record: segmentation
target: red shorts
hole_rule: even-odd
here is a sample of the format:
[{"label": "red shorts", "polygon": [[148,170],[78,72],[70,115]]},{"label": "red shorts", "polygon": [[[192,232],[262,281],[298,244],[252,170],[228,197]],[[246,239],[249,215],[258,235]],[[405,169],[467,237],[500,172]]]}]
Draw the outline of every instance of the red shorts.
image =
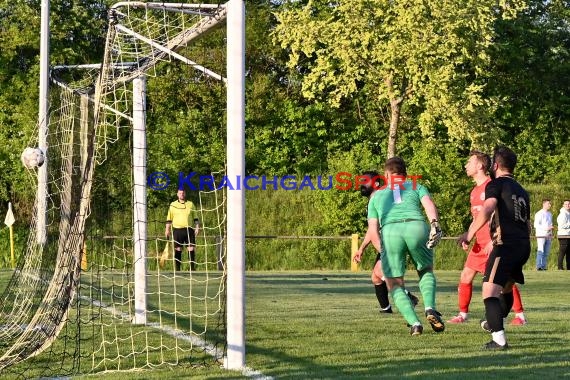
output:
[{"label": "red shorts", "polygon": [[489,254],[492,249],[492,244],[488,243],[483,246],[476,242],[475,242],[472,248],[469,252],[467,259],[464,265],[465,268],[471,269],[479,273],[484,274]]}]

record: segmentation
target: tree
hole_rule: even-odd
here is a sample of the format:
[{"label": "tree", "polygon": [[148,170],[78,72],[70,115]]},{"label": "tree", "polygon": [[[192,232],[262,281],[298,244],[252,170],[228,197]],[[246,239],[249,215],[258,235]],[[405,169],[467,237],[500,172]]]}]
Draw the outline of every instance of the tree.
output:
[{"label": "tree", "polygon": [[[40,29],[40,1],[16,1],[0,0],[0,78],[0,170],[3,174],[0,178],[0,201],[11,200],[15,205],[16,212],[32,212],[31,200],[34,194],[29,175],[20,163],[20,155],[25,146],[34,144],[37,136],[39,69]],[[56,0],[51,2],[50,45],[50,64],[73,64],[89,62],[91,57],[95,63],[101,58],[106,18],[105,6],[101,0],[83,0],[79,2]],[[23,220],[22,215],[18,215],[18,220]],[[16,207],[22,202],[22,207]]]},{"label": "tree", "polygon": [[495,100],[483,97],[489,63],[488,49],[493,43],[495,22],[500,18],[513,16],[523,6],[520,0],[500,1],[456,0],[445,2],[426,0],[342,0],[335,2],[324,0],[310,0],[306,2],[288,2],[276,15],[279,22],[275,31],[275,38],[282,47],[290,51],[288,66],[300,74],[305,98],[325,101],[338,108],[342,101],[356,95],[364,85],[374,89],[377,102],[390,104],[390,114],[387,156],[392,157],[397,151],[398,128],[404,102],[420,106],[422,110],[417,121],[425,136],[431,136],[440,125],[446,127],[450,137],[456,139],[468,139],[477,143],[484,139],[494,139],[494,135],[487,130],[489,116],[495,107]]},{"label": "tree", "polygon": [[492,52],[492,74],[487,89],[488,95],[502,99],[494,117],[496,126],[504,130],[504,140],[513,145],[519,156],[520,163],[517,167],[517,175],[525,181],[536,183],[546,179],[560,183],[566,183],[570,166],[568,158],[568,147],[570,143],[570,69],[570,2],[566,0],[528,0],[528,6],[516,19],[497,22],[497,35]]}]

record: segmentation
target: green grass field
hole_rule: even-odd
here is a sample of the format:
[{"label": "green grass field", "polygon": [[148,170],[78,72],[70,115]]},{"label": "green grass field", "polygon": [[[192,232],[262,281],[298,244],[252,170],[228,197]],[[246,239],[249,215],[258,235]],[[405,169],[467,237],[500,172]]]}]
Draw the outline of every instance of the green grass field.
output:
[{"label": "green grass field", "polygon": [[[570,334],[568,330],[568,298],[566,290],[570,273],[554,271],[527,273],[528,283],[521,289],[529,324],[521,327],[507,327],[508,338],[512,349],[507,352],[484,352],[479,347],[489,340],[489,335],[481,330],[477,321],[484,313],[478,285],[472,303],[472,321],[464,325],[449,325],[443,334],[435,334],[428,327],[420,337],[410,337],[402,315],[378,315],[376,301],[367,274],[335,273],[287,273],[275,274],[251,273],[248,277],[248,365],[268,375],[280,378],[392,378],[411,377],[479,379],[484,378],[557,378],[569,375]],[[459,271],[438,272],[438,309],[449,319],[457,310],[456,290]],[[418,293],[415,273],[408,273],[408,284],[411,291]]]},{"label": "green grass field", "polygon": [[[527,271],[527,285],[520,287],[529,323],[525,326],[507,326],[507,336],[511,349],[505,352],[485,352],[479,348],[491,338],[479,326],[478,320],[483,314],[483,305],[480,296],[480,278],[476,279],[471,311],[471,321],[463,325],[448,325],[445,333],[435,334],[426,323],[423,336],[411,338],[401,314],[379,315],[367,272],[247,272],[247,334],[246,365],[267,377],[297,379],[337,379],[396,378],[407,377],[449,379],[557,378],[570,377],[570,332],[568,318],[570,309],[567,290],[570,272],[554,271],[539,272]],[[179,367],[160,368],[152,371],[112,373],[86,376],[80,378],[129,379],[235,379],[248,377],[239,372],[227,371],[215,366],[197,367]],[[456,313],[458,271],[438,271],[438,308],[447,320]],[[419,295],[416,273],[411,272],[407,274],[409,290]]]}]

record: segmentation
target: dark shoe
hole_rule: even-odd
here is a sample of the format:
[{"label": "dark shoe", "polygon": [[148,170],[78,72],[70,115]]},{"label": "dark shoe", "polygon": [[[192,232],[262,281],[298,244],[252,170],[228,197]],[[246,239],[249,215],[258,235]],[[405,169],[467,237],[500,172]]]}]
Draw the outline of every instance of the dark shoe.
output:
[{"label": "dark shoe", "polygon": [[483,330],[489,333],[493,332],[492,331],[486,319],[481,319],[480,321],[480,325]]},{"label": "dark shoe", "polygon": [[441,313],[433,309],[430,309],[425,312],[426,317],[432,328],[435,332],[442,332],[445,330],[445,326],[443,321],[441,318]]},{"label": "dark shoe", "polygon": [[410,335],[413,336],[418,336],[422,334],[423,332],[423,326],[421,325],[413,325],[415,326],[411,326],[410,331]]},{"label": "dark shoe", "polygon": [[505,345],[501,345],[496,342],[492,340],[484,345],[483,346],[482,348],[485,350],[504,350],[508,348],[508,344],[506,342]]},{"label": "dark shoe", "polygon": [[379,312],[382,314],[392,314],[393,312],[392,308],[391,307],[390,305],[387,309],[385,309],[379,308]]},{"label": "dark shoe", "polygon": [[407,293],[407,294],[414,308],[418,305],[419,301],[418,297],[417,297],[410,292]]}]

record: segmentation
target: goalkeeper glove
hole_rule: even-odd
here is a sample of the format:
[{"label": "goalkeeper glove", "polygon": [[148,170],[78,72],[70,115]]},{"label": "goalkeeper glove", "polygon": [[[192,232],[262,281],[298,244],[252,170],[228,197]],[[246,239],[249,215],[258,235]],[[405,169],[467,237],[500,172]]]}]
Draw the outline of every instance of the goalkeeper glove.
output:
[{"label": "goalkeeper glove", "polygon": [[430,226],[430,231],[429,238],[426,244],[427,248],[431,249],[435,247],[440,241],[442,237],[442,231],[439,224],[437,220],[435,220],[435,219],[431,221]]}]

